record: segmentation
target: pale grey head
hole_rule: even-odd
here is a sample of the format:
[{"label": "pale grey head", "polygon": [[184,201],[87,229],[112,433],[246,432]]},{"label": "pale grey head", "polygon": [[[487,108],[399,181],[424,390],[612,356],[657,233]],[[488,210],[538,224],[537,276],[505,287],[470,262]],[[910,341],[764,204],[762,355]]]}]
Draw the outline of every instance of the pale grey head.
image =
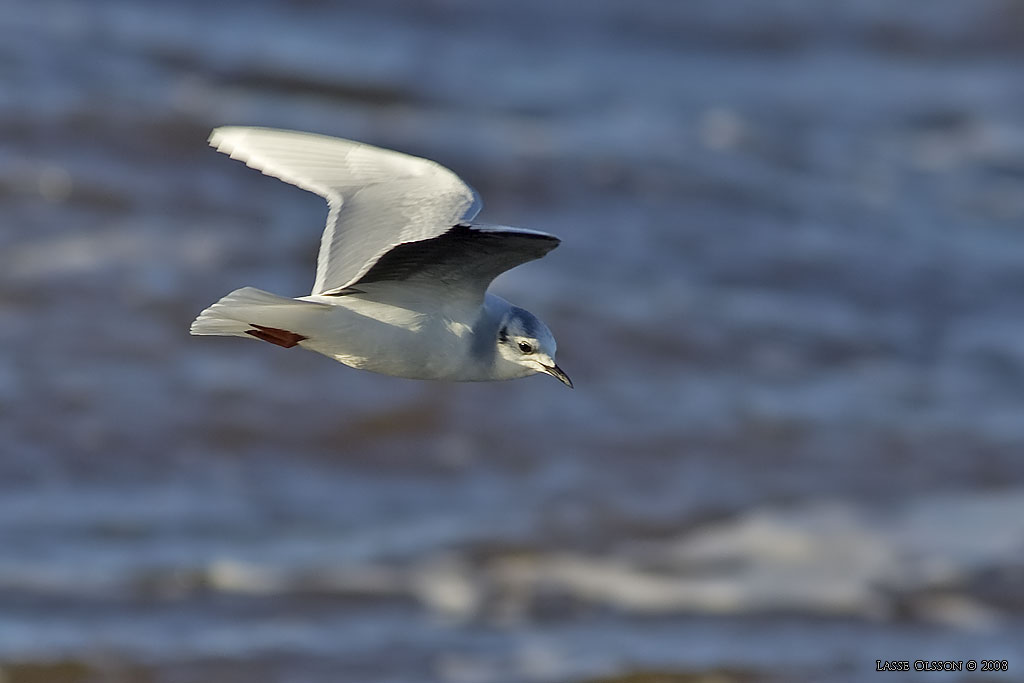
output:
[{"label": "pale grey head", "polygon": [[515,306],[511,306],[500,321],[497,336],[497,356],[502,364],[512,364],[521,368],[523,376],[540,372],[553,376],[569,387],[573,387],[571,379],[560,369],[555,360],[557,345],[553,335],[545,324],[530,312]]}]

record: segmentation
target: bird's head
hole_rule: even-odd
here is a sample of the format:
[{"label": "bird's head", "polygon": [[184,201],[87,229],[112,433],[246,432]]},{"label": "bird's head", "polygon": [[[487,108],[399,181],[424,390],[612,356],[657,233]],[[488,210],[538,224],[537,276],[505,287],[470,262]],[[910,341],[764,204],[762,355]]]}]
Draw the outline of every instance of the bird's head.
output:
[{"label": "bird's head", "polygon": [[546,325],[534,315],[523,309],[512,306],[504,316],[498,328],[497,343],[498,354],[505,361],[520,366],[527,371],[522,374],[545,373],[551,375],[569,387],[573,387],[572,381],[556,364],[555,357],[557,346],[555,339]]}]

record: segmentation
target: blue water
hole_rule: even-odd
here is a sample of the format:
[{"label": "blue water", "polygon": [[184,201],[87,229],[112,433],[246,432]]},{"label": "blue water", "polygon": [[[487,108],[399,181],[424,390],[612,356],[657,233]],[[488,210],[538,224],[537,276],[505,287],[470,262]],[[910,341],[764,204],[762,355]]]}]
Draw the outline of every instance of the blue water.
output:
[{"label": "blue water", "polygon": [[[669,680],[875,681],[875,659],[1008,659],[1010,681],[1024,662],[1024,199],[1024,12],[1011,0],[876,2],[573,2],[175,3],[0,0],[0,670],[3,681],[436,681],[450,683],[641,681],[645,671]],[[484,196],[483,221],[544,229],[564,238],[558,251],[500,277],[494,289],[548,321],[575,392],[546,377],[483,386],[421,383],[357,372],[318,356],[234,339],[190,339],[186,329],[197,312],[231,289],[248,284],[291,296],[308,292],[324,209],[320,199],[244,168],[205,146],[210,128],[226,124],[272,125],[339,135],[434,158],[457,171]],[[915,679],[974,680],[966,674],[915,674]]]}]

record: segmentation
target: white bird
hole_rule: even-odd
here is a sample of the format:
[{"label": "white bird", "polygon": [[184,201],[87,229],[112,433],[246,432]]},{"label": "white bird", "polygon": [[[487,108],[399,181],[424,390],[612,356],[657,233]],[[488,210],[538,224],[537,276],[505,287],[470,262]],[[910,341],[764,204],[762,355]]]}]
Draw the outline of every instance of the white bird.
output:
[{"label": "white bird", "polygon": [[211,132],[210,145],[249,166],[326,198],[330,210],[320,247],[312,295],[291,299],[250,287],[235,290],[202,312],[191,325],[190,334],[252,337],[287,348],[297,346],[321,353],[351,367],[404,378],[467,381],[506,380],[545,372],[572,388],[572,382],[555,362],[556,342],[547,326],[532,314],[487,291],[492,280],[502,272],[545,255],[559,244],[559,238],[537,231],[470,223],[482,207],[477,193],[450,170],[432,161],[352,141],[307,133],[254,127],[220,127]]}]

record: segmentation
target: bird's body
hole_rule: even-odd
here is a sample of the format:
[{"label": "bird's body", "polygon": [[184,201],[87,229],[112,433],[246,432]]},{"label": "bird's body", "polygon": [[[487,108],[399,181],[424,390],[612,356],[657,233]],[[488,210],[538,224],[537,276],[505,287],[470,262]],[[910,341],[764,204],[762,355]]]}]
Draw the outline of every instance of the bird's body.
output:
[{"label": "bird's body", "polygon": [[543,255],[558,244],[557,237],[515,228],[480,226],[469,222],[481,205],[474,192],[448,170],[430,161],[345,140],[289,131],[234,127],[214,130],[210,143],[256,168],[326,197],[331,209],[322,242],[313,294],[290,300],[249,286],[232,292],[201,313],[191,327],[191,334],[253,337],[287,348],[298,346],[320,353],[352,367],[405,378],[480,381],[512,379],[544,371],[573,386],[554,361],[556,344],[546,326],[533,315],[486,291],[491,280],[506,269]]}]

